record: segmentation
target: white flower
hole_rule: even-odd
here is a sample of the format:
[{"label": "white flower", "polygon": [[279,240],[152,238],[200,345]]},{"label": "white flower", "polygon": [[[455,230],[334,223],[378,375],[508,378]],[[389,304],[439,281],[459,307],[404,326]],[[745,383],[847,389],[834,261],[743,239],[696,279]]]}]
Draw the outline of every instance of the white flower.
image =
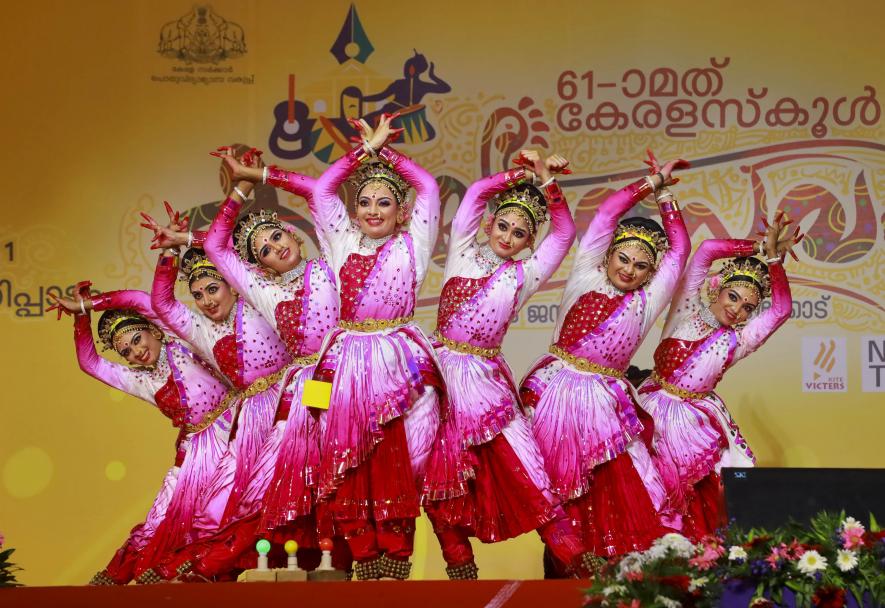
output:
[{"label": "white flower", "polygon": [[827,559],[814,550],[809,550],[804,553],[797,563],[797,567],[799,571],[811,577],[815,572],[825,570],[827,566]]},{"label": "white flower", "polygon": [[673,551],[678,557],[689,558],[693,556],[695,552],[695,547],[689,540],[680,534],[676,533],[668,533],[655,541],[653,546],[660,546]]},{"label": "white flower", "polygon": [[746,550],[742,546],[736,545],[732,545],[729,549],[728,559],[731,561],[742,560],[746,561],[748,557]]},{"label": "white flower", "polygon": [[602,591],[603,595],[607,596],[614,594],[621,594],[627,592],[627,587],[623,585],[611,585],[606,587]]},{"label": "white flower", "polygon": [[690,580],[688,590],[689,592],[693,592],[705,586],[709,581],[708,577],[702,577]]},{"label": "white flower", "polygon": [[864,526],[853,517],[847,517],[842,523],[842,530],[845,531],[854,529],[858,529],[862,531],[865,530]]},{"label": "white flower", "polygon": [[642,569],[642,564],[643,562],[642,555],[637,552],[631,552],[623,557],[619,564],[619,569],[617,577],[618,580],[623,580],[627,574],[641,573]]},{"label": "white flower", "polygon": [[857,552],[843,549],[838,551],[836,560],[836,564],[840,571],[844,572],[848,572],[854,569],[858,564]]},{"label": "white flower", "polygon": [[645,561],[649,561],[659,559],[666,557],[669,548],[661,544],[655,543],[647,550],[643,554]]},{"label": "white flower", "polygon": [[659,595],[655,597],[655,602],[665,608],[682,608],[681,602]]}]

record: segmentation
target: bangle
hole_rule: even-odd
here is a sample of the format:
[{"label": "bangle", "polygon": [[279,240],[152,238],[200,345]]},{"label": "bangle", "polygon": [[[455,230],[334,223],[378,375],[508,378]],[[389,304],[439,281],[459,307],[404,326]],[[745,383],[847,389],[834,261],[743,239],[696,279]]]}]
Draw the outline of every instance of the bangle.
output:
[{"label": "bangle", "polygon": [[268,166],[264,166],[263,168],[262,175],[262,183],[267,185],[267,181],[269,172]]},{"label": "bangle", "polygon": [[[233,190],[238,195],[239,195],[243,202],[246,202],[247,198],[247,196],[237,187],[239,186],[235,186],[234,185]],[[192,233],[190,237],[191,239],[192,237]],[[189,245],[190,247],[190,242]]]},{"label": "bangle", "polygon": [[187,248],[191,248],[192,247],[193,239],[193,233],[192,231],[188,231],[187,245],[186,243]]},{"label": "bangle", "polygon": [[543,189],[547,188],[547,187],[556,182],[555,176],[551,176],[548,180],[541,184],[540,188]]},{"label": "bangle", "polygon": [[655,198],[656,202],[660,203],[666,197],[673,197],[672,191],[671,193],[668,188],[664,187],[658,190],[655,194]]},{"label": "bangle", "polygon": [[772,264],[781,263],[782,259],[780,256],[778,256],[764,260],[768,264]]},{"label": "bangle", "polygon": [[86,316],[87,312],[85,308],[85,299],[80,299],[80,303],[79,301],[81,311],[84,316],[85,314]]},{"label": "bangle", "polygon": [[655,190],[654,182],[651,176],[644,176],[644,181],[645,179],[650,189]]},{"label": "bangle", "polygon": [[362,145],[364,150],[367,154],[371,156],[375,156],[376,152],[367,139],[363,138],[362,141]]},{"label": "bangle", "polygon": [[659,188],[663,188],[665,185],[665,180],[663,175],[660,171],[653,174],[659,176],[661,180],[661,186],[659,186]]}]

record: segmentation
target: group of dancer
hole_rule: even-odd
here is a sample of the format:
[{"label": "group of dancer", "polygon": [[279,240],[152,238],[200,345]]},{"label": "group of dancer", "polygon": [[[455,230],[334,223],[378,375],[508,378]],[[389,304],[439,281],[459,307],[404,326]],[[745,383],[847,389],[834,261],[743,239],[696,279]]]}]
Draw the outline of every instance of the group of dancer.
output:
[{"label": "group of dancer", "polygon": [[[591,576],[608,558],[644,548],[669,530],[697,539],[720,525],[723,515],[719,468],[752,465],[752,453],[720,398],[713,391],[726,370],[760,346],[791,314],[791,296],[782,261],[802,235],[786,235],[788,220],[779,212],[758,240],[705,240],[687,265],[691,244],[673,193],[674,172],[689,167],[682,159],[661,164],[649,153],[650,174],[614,193],[600,205],[578,245],[550,347],[518,383],[501,353],[502,340],[518,311],[557,269],[575,242],[576,227],[556,178],[569,164],[564,157],[522,150],[516,168],[480,179],[465,192],[452,223],[435,333],[429,336],[412,320],[418,293],[427,272],[440,223],[440,194],[435,177],[389,145],[398,135],[386,114],[375,128],[359,120],[363,140],[316,179],[263,164],[255,148],[237,157],[227,146],[217,151],[234,183],[207,232],[189,231],[188,220],[167,206],[168,226],[144,216],[160,254],[150,292],[121,290],[90,297],[88,284],[73,298],[56,298],[56,308],[73,315],[77,357],[83,372],[154,405],[179,429],[176,457],[148,514],[92,584],[229,579],[253,564],[256,539],[297,540],[299,565],[309,570],[319,562],[319,547],[331,548],[334,565],[360,579],[408,579],[417,516],[422,506],[439,541],[450,579],[478,578],[470,538],[496,543],[536,529],[558,576]],[[256,183],[269,184],[307,199],[322,257],[306,259],[296,230],[266,210],[240,215]],[[634,353],[669,303],[669,311],[651,375],[636,388],[624,377]],[[662,222],[625,215],[651,194],[658,203]],[[99,310],[98,341],[127,361],[125,366],[100,356],[93,341],[90,312]],[[176,277],[187,285],[197,311],[175,298]],[[700,295],[711,267],[720,258],[727,261],[709,281],[707,304]],[[352,212],[338,194],[347,179],[353,184]]]}]

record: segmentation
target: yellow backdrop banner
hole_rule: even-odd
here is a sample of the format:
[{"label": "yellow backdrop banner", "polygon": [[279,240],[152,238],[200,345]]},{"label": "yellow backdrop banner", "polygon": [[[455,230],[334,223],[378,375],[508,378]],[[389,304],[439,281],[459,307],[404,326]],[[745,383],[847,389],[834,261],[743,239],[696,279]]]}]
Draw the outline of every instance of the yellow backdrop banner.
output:
[{"label": "yellow backdrop banner", "polygon": [[[48,294],[69,291],[77,281],[89,278],[97,289],[148,288],[155,257],[149,250],[150,234],[138,227],[138,211],[162,215],[162,200],[189,211],[198,227],[209,223],[227,187],[209,150],[237,142],[262,147],[269,163],[316,176],[351,145],[349,117],[401,110],[405,150],[438,178],[443,196],[443,223],[417,317],[428,332],[434,325],[450,222],[462,194],[474,179],[510,166],[517,150],[530,146],[570,157],[574,173],[562,179],[581,233],[604,196],[642,175],[646,147],[662,158],[684,157],[694,164],[676,188],[694,245],[709,237],[748,237],[779,208],[789,213],[809,236],[787,267],[793,287],[793,319],[760,350],[726,376],[719,390],[764,466],[883,467],[885,363],[883,218],[885,151],[882,112],[883,3],[707,2],[476,2],[216,1],[195,7],[190,0],[49,2],[6,5],[2,47],[4,208],[0,221],[0,363],[4,393],[0,423],[0,526],[28,584],[83,584],[105,564],[146,512],[174,455],[175,431],[155,409],[88,378],[76,367],[70,322],[44,313]],[[518,376],[547,345],[571,263],[569,259],[520,314],[505,342],[504,352]],[[477,551],[482,577],[540,577],[540,542],[531,535]],[[259,186],[254,206],[273,208],[297,227],[315,254],[316,242],[304,200]],[[419,578],[444,578],[444,566],[433,534],[423,519],[418,528],[414,573]],[[654,331],[633,362],[649,368],[658,333]]]}]

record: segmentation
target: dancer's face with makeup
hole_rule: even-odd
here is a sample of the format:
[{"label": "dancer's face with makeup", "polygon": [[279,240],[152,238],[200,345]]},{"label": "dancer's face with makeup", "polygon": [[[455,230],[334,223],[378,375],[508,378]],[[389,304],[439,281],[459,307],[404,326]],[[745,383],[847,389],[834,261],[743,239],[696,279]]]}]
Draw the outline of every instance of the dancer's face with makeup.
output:
[{"label": "dancer's face with makeup", "polygon": [[360,230],[370,238],[382,238],[393,234],[397,226],[397,215],[399,211],[399,205],[391,189],[383,184],[373,181],[363,187],[359,192],[356,207],[356,217]]}]

